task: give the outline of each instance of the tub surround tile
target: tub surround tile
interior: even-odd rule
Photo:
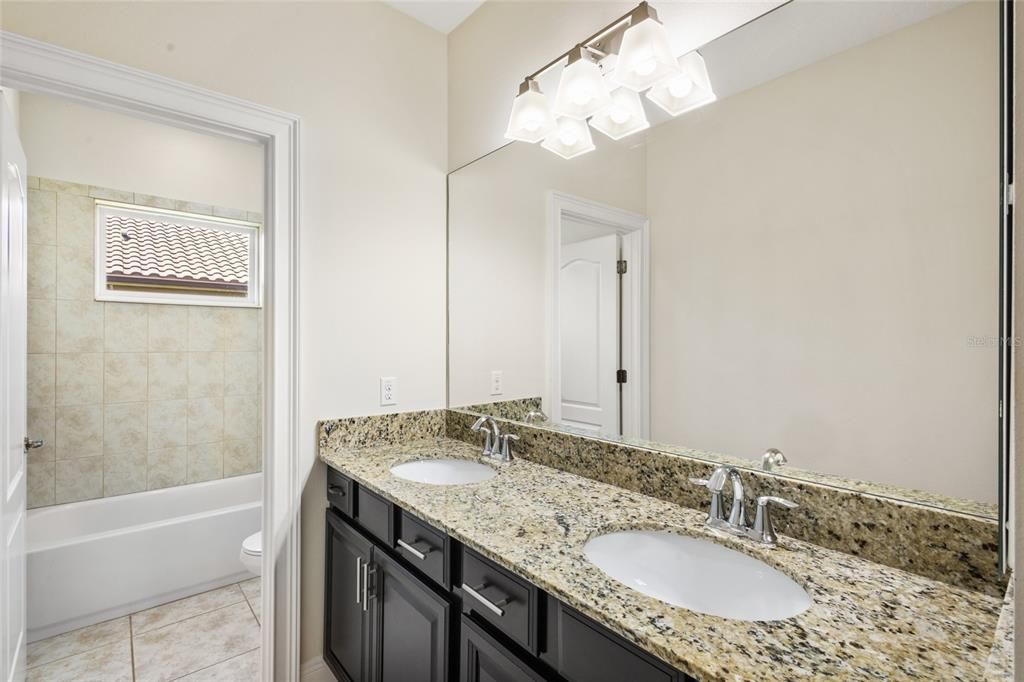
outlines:
[[[119,642],[36,667],[27,669],[26,682],[133,682],[132,652],[130,640],[126,639]]]
[[[218,309],[210,307],[191,306],[188,310],[187,339],[187,350],[192,351],[213,351],[224,350],[221,343],[221,332],[219,328]]]
[[[80,195],[69,193],[57,188],[57,245],[62,246],[73,246],[85,249],[90,249],[94,241],[94,212],[95,200],[88,196],[88,189]]]
[[[389,467],[411,459],[440,457],[479,458],[478,446],[445,438],[363,447],[336,445],[335,431],[320,430],[320,459],[491,559],[522,576],[661,659],[703,681],[798,679],[981,679],[1002,600],[785,536],[774,550],[743,539],[714,533],[704,527],[705,513],[520,458],[499,467],[497,477],[479,484],[441,487],[417,484],[392,477]],[[625,528],[663,529],[709,539],[760,559],[796,579],[815,601],[808,611],[791,619],[773,622],[731,621],[673,607],[632,590],[610,578],[586,560],[581,548],[592,535]]]
[[[38,407],[48,407],[54,405],[56,392],[55,385],[55,379],[56,357],[51,354],[29,354],[27,361],[27,404],[29,408]]]
[[[93,198],[124,203],[134,203],[134,193],[120,190],[106,188],[102,187],[90,186],[89,191],[89,196]]]
[[[140,682],[174,679],[224,661],[259,647],[260,639],[259,627],[246,603],[242,602],[215,610],[141,635],[134,638],[134,648],[136,680]]]
[[[168,400],[166,401],[152,401],[147,404],[148,415],[147,422],[148,432],[147,449],[152,450],[158,450],[187,445],[187,419],[188,403],[184,400]]]
[[[102,353],[57,353],[56,358],[56,405],[87,405],[103,404],[103,395],[104,363]]]
[[[147,404],[143,402],[131,403],[109,404],[104,407],[104,453],[111,454],[122,452],[145,452],[147,448]]]
[[[150,352],[148,356],[148,394],[149,400],[160,400],[183,399],[188,398],[188,354],[184,352]]]
[[[189,483],[195,483],[223,478],[223,445],[220,441],[216,442],[193,445],[188,446],[188,462],[187,479]]]
[[[125,616],[76,630],[27,645],[27,667],[32,668],[64,658],[121,642],[127,642],[130,636],[129,618]]]
[[[82,300],[93,301],[95,284],[94,277],[94,255],[92,247],[85,247],[78,245],[61,244],[57,246],[56,261],[56,298],[61,299]]]
[[[173,210],[177,207],[174,199],[139,193],[134,193],[134,204],[143,206]]]
[[[188,401],[187,436],[189,445],[207,443],[218,442],[223,439],[223,398],[204,398]]]
[[[224,398],[224,421],[223,426],[225,439],[238,440],[246,440],[255,439],[257,432],[257,404],[255,396],[229,396]]]
[[[780,532],[852,555],[995,596],[1002,595],[1006,581],[998,572],[997,522],[990,519],[899,501],[876,495],[747,470],[743,474],[748,500],[764,494],[780,495],[801,505],[798,512],[775,515],[775,526]],[[703,459],[581,437],[574,433],[510,422],[504,427],[520,436],[518,455],[532,461],[698,510],[707,510],[708,492],[689,483],[691,477],[706,478],[716,464]],[[468,429],[476,415],[450,410],[447,415],[446,434],[472,444],[481,443],[479,436]]]
[[[257,382],[258,360],[256,351],[244,351],[242,352],[228,352],[224,354],[224,394],[228,396],[257,396]]]
[[[205,613],[227,606],[245,601],[245,596],[237,583],[226,587],[205,592],[136,613],[131,616],[132,635],[136,637],[147,632]]]
[[[185,484],[187,475],[188,447],[178,447],[150,450],[147,457],[148,461],[147,488],[151,490],[166,488]]]
[[[254,681],[260,679],[261,657],[259,648],[248,652],[183,677],[179,678],[179,682],[231,682]]]
[[[27,248],[28,252],[27,263],[27,298],[42,299],[55,299],[57,291],[57,247],[53,245],[35,244],[29,243]]]
[[[175,203],[174,210],[182,212],[198,214],[210,216],[214,215],[214,208],[212,205],[203,203],[189,201],[177,200]]]
[[[161,305],[149,305],[148,310],[148,350],[152,352],[161,352],[184,351],[188,350],[188,310],[186,306]]]
[[[28,216],[27,238],[29,244],[37,244],[56,245],[56,193],[52,191],[47,191],[36,189],[29,189],[27,210]]]
[[[61,180],[39,177],[38,181],[40,189],[60,193],[87,197],[89,194],[89,186],[84,184]]]
[[[56,465],[56,489],[55,502],[59,504],[103,497],[103,456],[63,460],[57,460]]]
[[[108,302],[104,305],[104,350],[109,353],[138,352],[145,352],[148,348],[148,305]]]
[[[55,460],[56,442],[56,422],[55,407],[43,407],[41,408],[27,408],[27,419],[28,437],[37,440],[43,440],[43,446],[29,451],[28,456],[29,461],[51,461]]]
[[[55,480],[56,464],[52,461],[37,461],[30,459],[27,463],[27,507],[31,509],[55,504]]]
[[[80,405],[58,406],[55,411],[55,454],[57,460],[62,460],[93,456],[102,454],[104,447],[104,407],[98,405]]]
[[[223,456],[224,476],[228,477],[258,472],[261,468],[261,461],[256,438],[247,440],[224,440],[223,445]]]
[[[27,347],[28,353],[54,353],[56,348],[55,342],[56,336],[56,304],[54,300],[40,299],[28,299],[27,304]]]
[[[58,353],[103,353],[104,321],[104,303],[85,300],[58,300],[56,306],[56,349]]]
[[[223,352],[217,351],[213,352],[188,352],[188,395],[189,399],[204,398],[219,398],[224,396],[224,375],[225,365]]]
[[[104,402],[109,403],[122,403],[148,400],[148,358],[146,353],[107,353],[103,356],[105,361],[104,382]]]
[[[143,451],[121,451],[103,454],[103,496],[111,496],[144,491],[147,489],[147,453]]]

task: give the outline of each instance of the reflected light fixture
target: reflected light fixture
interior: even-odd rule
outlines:
[[[615,141],[624,137],[648,128],[649,123],[638,93],[626,87],[619,87],[611,93],[611,103],[591,118],[590,125]]]
[[[571,159],[595,149],[593,141],[586,121],[567,117],[557,118],[557,130],[543,140],[541,146],[565,159]]]
[[[631,14],[629,27],[623,35],[616,66],[613,76],[616,82],[637,92],[641,92],[668,77],[679,73],[680,69],[672,51],[667,30],[658,20],[656,11],[643,1]]]
[[[554,113],[558,116],[584,120],[608,106],[611,101],[608,89],[596,60],[590,50],[582,45],[578,45],[568,54],[568,63],[561,75],[554,106]]]
[[[533,143],[539,142],[556,130],[556,124],[550,105],[536,81],[528,77],[520,86],[519,93],[514,101],[505,137],[507,139]]]
[[[681,56],[678,61],[681,71],[678,75],[667,78],[657,84],[648,91],[646,97],[672,116],[677,116],[715,101],[716,97],[712,89],[703,57],[698,52],[694,51]]]

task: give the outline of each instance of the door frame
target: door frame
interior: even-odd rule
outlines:
[[[634,276],[623,280],[622,358],[629,377],[622,391],[623,416],[622,431],[626,437],[648,439],[650,434],[650,223],[645,216],[557,191],[548,191],[547,196],[547,219],[546,223],[548,260],[545,281],[545,311],[546,315],[545,344],[547,356],[545,404],[552,422],[557,423],[561,420],[561,399],[558,297],[559,293],[559,270],[561,259],[561,231],[563,218],[575,218],[606,225],[622,237],[623,253]]]
[[[265,150],[264,301],[267,305],[263,330],[266,348],[262,370],[264,378],[263,462],[262,667],[264,680],[299,678],[299,586],[300,566],[299,505],[307,467],[301,467],[299,436],[299,311],[298,300],[299,216],[299,120],[298,116],[4,31],[0,31],[0,86],[26,92],[49,95],[174,126],[262,144]]]

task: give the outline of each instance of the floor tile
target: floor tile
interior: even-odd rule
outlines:
[[[254,614],[259,622],[262,623],[261,606],[261,578],[257,577],[240,583],[239,585],[247,600],[252,608]]]
[[[95,649],[113,644],[121,641],[128,642],[130,638],[129,620],[126,616],[76,630],[43,640],[31,643],[27,646],[27,666],[30,668]]]
[[[247,604],[242,602],[181,621],[134,637],[135,680],[141,682],[171,680],[227,660],[258,647],[260,643],[260,629]]]
[[[260,679],[261,654],[259,648],[239,656],[180,678],[178,682],[254,682]]]
[[[245,597],[237,584],[184,598],[131,615],[132,635],[136,636],[219,608],[244,601]]]
[[[32,668],[27,671],[26,682],[133,682],[131,645],[129,639],[125,638],[121,641]]]

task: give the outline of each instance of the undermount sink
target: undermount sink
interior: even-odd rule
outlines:
[[[494,468],[475,461],[459,459],[431,459],[408,462],[394,466],[390,469],[391,473],[397,477],[414,482],[436,485],[457,485],[482,482],[494,477],[497,473]]]
[[[622,531],[593,537],[583,548],[587,558],[609,576],[639,592],[667,603],[701,613],[744,621],[768,621],[785,619],[802,613],[812,605],[812,599],[797,583],[779,571],[752,557],[709,541],[660,531]]]

